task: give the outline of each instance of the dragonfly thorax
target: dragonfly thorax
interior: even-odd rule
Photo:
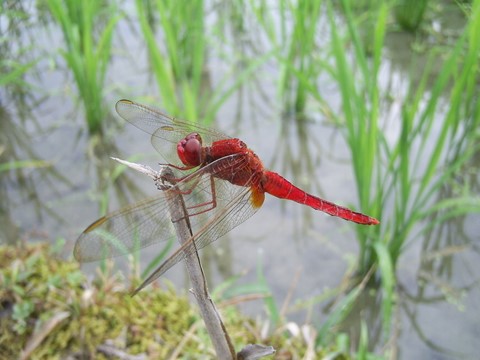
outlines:
[[[193,167],[201,165],[203,163],[202,154],[202,140],[201,136],[197,133],[191,133],[185,137],[185,138],[178,142],[177,147],[177,153],[180,159],[184,165]]]

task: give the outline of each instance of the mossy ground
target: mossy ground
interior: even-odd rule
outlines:
[[[132,298],[117,276],[106,276],[90,285],[76,263],[60,259],[47,244],[31,244],[14,247],[6,246],[0,247],[0,359],[30,358],[35,359],[109,359],[118,357],[112,354],[116,351],[132,356],[140,354],[146,358],[165,359],[173,357],[185,359],[214,359],[215,355],[202,320],[186,296],[178,295],[170,285],[165,289],[151,287]],[[284,331],[265,339],[258,339],[260,325],[240,315],[236,308],[229,306],[220,310],[235,347],[239,349],[249,343],[261,343],[274,346],[277,351],[276,358],[287,359],[302,358],[308,346],[301,337],[290,337]]]

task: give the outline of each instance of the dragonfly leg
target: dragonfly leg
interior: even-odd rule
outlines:
[[[183,171],[188,170],[190,170],[199,166],[179,166],[172,164],[169,163],[165,164],[159,163],[160,166],[166,166],[179,170]]]
[[[216,208],[217,205],[215,188],[215,184],[213,176],[210,176],[210,184],[211,194],[212,196],[210,200],[197,204],[190,206],[189,206],[185,209],[189,210],[188,217],[199,215],[207,212],[212,210],[212,209]],[[184,217],[175,220],[174,222],[185,219],[184,218]],[[193,191],[190,188],[189,192]],[[190,210],[191,210],[195,211],[191,213]],[[173,191],[177,191],[175,190],[173,189]],[[184,194],[183,191],[182,194]],[[193,189],[194,185],[192,188]]]

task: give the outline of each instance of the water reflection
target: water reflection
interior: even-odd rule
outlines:
[[[272,158],[270,167],[288,179],[297,186],[309,193],[323,197],[323,192],[320,187],[321,181],[313,175],[317,173],[322,164],[325,153],[320,140],[313,135],[314,128],[318,127],[303,114],[286,114],[284,113],[280,122],[280,131],[275,142],[277,146]],[[301,207],[302,216],[296,218],[301,222],[295,227],[298,229],[307,229],[311,227],[315,214],[306,207]],[[298,239],[302,236],[300,232],[294,236]],[[286,206],[283,202],[281,206]]]
[[[11,112],[0,103],[0,163],[3,168],[0,172],[0,194],[2,199],[0,207],[0,231],[2,232],[0,240],[9,244],[16,244],[20,238],[19,226],[24,219],[17,217],[14,210],[21,202],[26,202],[34,208],[35,223],[41,222],[45,216],[51,215],[59,218],[58,214],[51,212],[48,206],[41,198],[40,194],[42,186],[38,181],[69,183],[68,179],[56,170],[51,161],[43,161],[36,151],[26,127],[27,122],[18,122],[17,117],[13,117]]]
[[[470,317],[469,300],[475,298],[479,290],[480,278],[476,269],[480,253],[475,233],[467,233],[467,217],[460,217],[444,223],[440,226],[432,226],[422,237],[422,241],[418,242],[420,251],[418,259],[414,255],[416,250],[411,253],[407,250],[400,261],[399,279],[397,285],[397,307],[392,324],[391,338],[388,343],[395,358],[420,358],[425,355],[416,343],[420,342],[433,353],[439,353],[443,356],[468,357],[472,354],[470,347],[459,346],[464,340],[465,332],[452,330],[456,325],[455,317]],[[382,306],[382,294],[377,283],[373,279],[357,300],[354,307],[339,329],[348,333],[354,346],[360,342],[360,334],[362,323],[367,323],[370,350],[384,352],[385,340],[385,327],[383,316],[380,310]],[[438,213],[428,221],[432,224],[436,224],[436,217],[440,217],[444,214]],[[333,308],[328,305],[323,311],[329,313]],[[446,189],[445,198],[452,197]],[[473,319],[465,322],[477,322]],[[448,333],[448,338],[441,339]]]
[[[415,277],[415,286],[399,283],[400,303],[404,316],[410,323],[419,338],[426,346],[435,351],[451,356],[468,356],[469,350],[458,346],[462,333],[451,332],[448,341],[435,340],[432,336],[438,330],[432,329],[432,325],[437,328],[444,326],[448,329],[450,320],[448,316],[436,316],[432,318],[431,312],[424,312],[425,308],[445,309],[442,315],[446,315],[452,311],[460,313],[464,312],[468,303],[467,299],[477,293],[480,280],[474,265],[478,260],[480,255],[474,238],[465,231],[465,217],[460,217],[432,228],[425,235],[421,246],[420,261]],[[435,223],[436,219],[432,217],[431,221]],[[442,212],[436,216],[442,216]]]
[[[93,193],[97,194],[101,210],[99,215],[105,215],[106,211],[112,210],[109,206],[124,206],[141,197],[145,197],[147,193],[141,188],[131,172],[123,171],[125,168],[114,161],[109,157],[114,156],[119,156],[124,153],[114,139],[96,135],[89,139],[89,148],[91,149],[88,160],[94,172],[94,176],[89,179],[96,188]]]
[[[366,324],[368,331],[368,343],[369,351],[374,351],[385,344],[385,325],[382,310],[382,294],[380,290],[380,280],[371,277],[367,282],[366,286],[357,298],[351,310],[339,326],[340,332],[345,332],[349,335],[351,344],[353,348],[358,349],[361,339],[361,330],[362,324]],[[327,315],[333,311],[336,304],[335,302],[331,302],[321,310]],[[355,279],[346,280],[348,284],[354,284]],[[392,341],[392,346],[396,347],[396,342]],[[394,328],[393,334],[397,333]]]

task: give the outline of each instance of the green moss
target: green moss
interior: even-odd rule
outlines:
[[[171,286],[166,289],[151,288],[132,298],[116,277],[104,279],[102,288],[98,283],[89,285],[76,263],[61,260],[51,254],[46,244],[35,244],[18,247],[0,247],[0,262],[2,266],[0,273],[0,359],[18,358],[24,349],[30,349],[30,359],[59,359],[74,355],[97,359],[110,358],[98,350],[100,345],[108,344],[129,354],[145,354],[150,358],[166,358],[181,345],[180,358],[214,358],[214,353],[203,323],[186,297],[177,295]],[[289,338],[283,333],[262,341],[253,335],[260,326],[251,320],[240,316],[235,308],[229,307],[221,310],[234,345],[239,349],[249,343],[262,343],[272,345],[282,353],[290,354],[294,357],[304,354],[306,346],[300,338]],[[191,330],[191,336],[185,336]]]

